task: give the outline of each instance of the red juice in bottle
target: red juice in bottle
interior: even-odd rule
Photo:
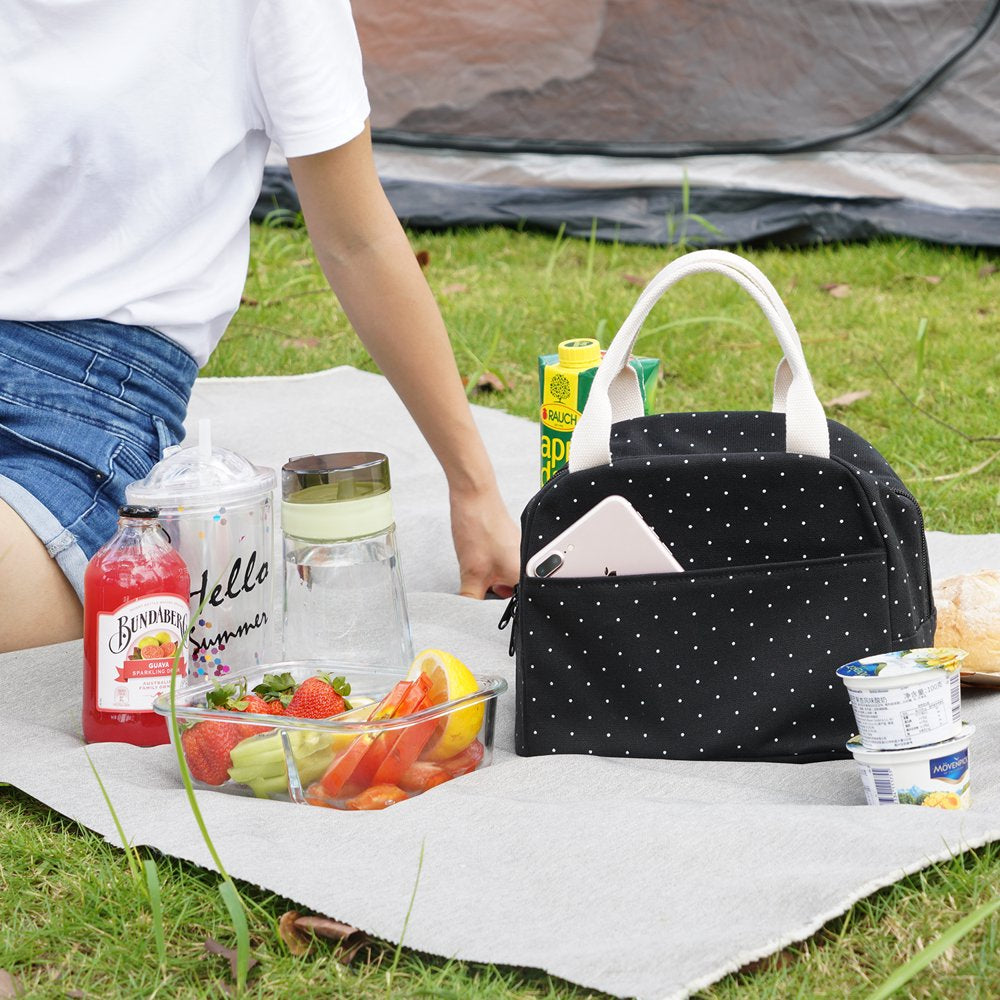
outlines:
[[[166,720],[154,712],[151,705],[158,694],[169,689],[176,649],[182,649],[177,668],[179,678],[185,677],[190,587],[188,569],[157,520],[157,508],[128,505],[119,508],[119,530],[90,560],[84,576],[84,626],[83,733],[86,742],[125,742],[140,746],[158,745],[170,741]]]

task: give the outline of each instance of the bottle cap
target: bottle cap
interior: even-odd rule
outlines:
[[[159,515],[159,511],[156,507],[127,504],[118,507],[118,516],[139,519],[156,519]]]
[[[373,452],[346,452],[292,458],[282,468],[282,528],[286,534],[308,540],[347,540],[386,531],[393,523],[388,459],[384,454]]]
[[[559,364],[568,368],[586,368],[601,364],[601,352],[600,343],[595,339],[588,338],[586,339],[575,339],[562,342],[558,345]]]

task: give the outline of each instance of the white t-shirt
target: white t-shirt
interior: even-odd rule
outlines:
[[[362,131],[369,107],[349,0],[3,0],[0,17],[0,320],[102,319],[158,328],[204,364],[238,305],[248,264],[249,215],[259,192],[264,160],[271,139],[291,158],[343,145]]]

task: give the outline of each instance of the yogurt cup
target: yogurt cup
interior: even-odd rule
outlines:
[[[850,662],[837,670],[848,691],[862,745],[871,750],[901,750],[940,742],[958,736],[962,726],[961,717],[960,664],[967,654],[964,650],[949,648],[924,648],[885,653]]]
[[[976,727],[963,722],[959,736],[939,743],[903,750],[883,751],[867,749],[856,736],[847,745],[859,767],[868,805],[876,806],[905,804],[946,809],[968,809],[971,805],[969,744]]]

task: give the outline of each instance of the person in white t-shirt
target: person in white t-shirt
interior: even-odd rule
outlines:
[[[474,425],[440,313],[374,170],[361,58],[348,0],[251,0],[213,5],[197,0],[31,0],[0,11],[0,106],[6,110],[0,157],[0,213],[5,231],[0,246],[0,651],[59,641],[80,635],[82,575],[87,559],[112,532],[126,483],[147,473],[167,445],[179,440],[190,387],[238,307],[249,255],[249,214],[257,197],[267,150],[272,140],[286,155],[318,261],[356,331],[411,413],[446,472],[462,594],[508,593],[518,572],[518,532],[499,494],[491,465]]]

